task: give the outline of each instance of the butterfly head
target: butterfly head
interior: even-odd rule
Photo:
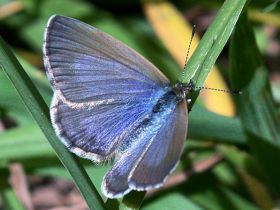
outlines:
[[[196,89],[194,82],[191,79],[189,83],[186,83],[178,82],[173,86],[173,90],[176,94],[179,101],[180,99],[180,101],[186,98],[191,93],[195,91]]]

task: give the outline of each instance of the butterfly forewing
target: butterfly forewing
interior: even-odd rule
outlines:
[[[117,40],[93,27],[74,19],[61,16],[53,16],[49,21],[45,34],[44,59],[47,72],[53,87],[58,92],[65,102],[73,106],[93,105],[96,103],[108,103],[116,101],[126,101],[151,97],[151,95],[161,87],[168,85],[168,81],[164,75],[155,67],[140,55]]]
[[[51,116],[53,124],[56,129],[56,133],[60,136],[64,143],[70,150],[83,157],[98,162],[103,161],[111,157],[124,137],[128,135],[134,128],[139,126],[151,107],[149,103],[140,103],[133,101],[129,103],[103,104],[89,108],[85,107],[77,108],[72,108],[61,100],[58,96],[55,96],[51,107]]]

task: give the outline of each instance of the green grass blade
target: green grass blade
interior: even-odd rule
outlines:
[[[202,38],[199,44],[194,53],[188,62],[186,68],[180,76],[178,80],[184,83],[188,83],[191,79],[195,84],[195,86],[203,86],[204,83],[212,67],[216,61],[219,55],[224,47],[230,36],[245,4],[247,0],[226,0],[212,23]],[[190,105],[191,107],[198,95],[196,92],[192,97],[192,102]]]
[[[14,55],[5,43],[3,39],[0,36],[0,63],[1,69],[3,69],[13,84],[27,108],[40,127],[63,164],[67,169],[72,176],[74,180],[80,191],[84,197],[90,209],[105,209],[104,204],[101,197],[90,180],[87,174],[74,155],[70,153],[58,139],[55,134],[54,130],[51,124],[49,117],[49,109],[38,91],[23,69]]]
[[[280,175],[280,171],[278,166],[280,161],[280,133],[279,129],[280,125],[280,119],[274,104],[269,84],[269,80],[266,67],[264,65],[259,51],[256,44],[254,33],[245,13],[240,19],[237,26],[231,41],[230,50],[231,79],[235,88],[242,89],[243,94],[236,98],[236,106],[247,137],[250,148],[254,156],[258,161],[267,177],[267,181],[270,185],[272,189],[280,195],[280,183],[279,179]]]
[[[238,144],[246,144],[246,136],[244,132],[241,124],[240,119],[228,117],[216,114],[205,109],[200,106],[195,106],[189,116],[189,121],[188,138],[205,141],[210,139],[214,141],[225,143]],[[201,129],[201,125],[203,125],[203,129]]]
[[[20,201],[16,195],[14,190],[13,190],[8,182],[9,177],[9,173],[8,169],[0,169],[0,193],[2,201],[1,203],[2,203],[5,210],[23,210],[25,209],[23,205]]]
[[[126,195],[121,199],[108,199],[106,203],[106,207],[109,209],[129,210],[136,210],[140,209],[141,206],[146,193],[145,191],[134,191],[133,189],[133,191]]]
[[[157,198],[153,201],[148,202],[147,204],[143,206],[143,210],[158,210],[156,209],[165,210],[178,209],[197,210],[202,210],[205,208],[202,208],[182,193],[174,192],[172,192],[161,196]]]
[[[10,129],[4,132],[0,133],[0,146],[1,150],[0,155],[0,168],[3,163],[8,163],[12,161],[20,161],[33,158],[36,159],[39,157],[54,157],[55,153],[46,139],[46,138],[40,129],[35,123],[28,124],[30,125],[25,125]]]
[[[274,205],[273,197],[271,196],[270,191],[263,181],[264,179],[264,175],[260,169],[259,164],[254,157],[250,156],[252,155],[243,151],[245,150],[240,150],[237,148],[224,145],[219,145],[217,148],[219,152],[224,158],[225,161],[229,162],[231,166],[233,166],[234,171],[236,171],[235,177],[239,177],[246,188],[246,190],[249,194],[251,199],[253,200],[255,204],[263,209],[273,209]]]
[[[12,188],[8,188],[8,187],[1,191],[1,195],[5,209],[8,210],[25,210],[25,209],[21,203],[18,199],[15,193]]]

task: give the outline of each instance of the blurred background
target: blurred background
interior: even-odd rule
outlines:
[[[278,175],[280,171],[280,142],[279,135],[270,135],[270,127],[279,132],[280,76],[280,5],[279,1],[259,0],[252,0],[247,11],[249,24],[253,31],[253,41],[261,55],[267,78],[268,85],[263,88],[264,92],[272,96],[265,99],[269,104],[261,104],[266,110],[259,109],[250,115],[243,108],[250,99],[243,97],[241,102],[229,94],[211,91],[203,91],[190,114],[189,125],[189,132],[185,150],[180,165],[162,189],[148,192],[142,206],[143,209],[207,209],[211,210],[228,209],[280,209],[280,179]],[[48,106],[53,95],[43,67],[42,52],[43,34],[49,17],[54,14],[66,15],[81,20],[102,30],[122,41],[143,55],[161,70],[171,81],[175,82],[184,65],[193,23],[198,27],[190,52],[192,53],[215,16],[224,1],[216,0],[183,0],[169,1],[101,0],[0,0],[0,34],[13,50],[21,64],[39,90]],[[0,209],[87,209],[86,204],[73,183],[70,176],[60,163],[48,142],[23,104],[12,84],[1,69],[0,72]],[[230,54],[231,44],[227,43],[204,86],[232,90],[232,54]],[[95,166],[89,161],[80,159],[100,193],[100,185],[103,176],[110,166]],[[247,48],[242,52],[244,61],[257,51],[246,44],[246,33],[238,37],[241,52],[243,43]],[[263,123],[259,125],[268,132],[267,136],[258,135],[258,132],[250,132],[250,125],[257,124],[259,119]],[[254,122],[253,115],[259,112],[266,112]],[[273,117],[272,123],[267,122],[265,116]],[[248,127],[246,119],[252,120]],[[247,73],[243,72],[240,77]]]

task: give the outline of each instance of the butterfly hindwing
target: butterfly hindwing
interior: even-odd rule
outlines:
[[[89,107],[72,108],[65,103],[55,94],[51,107],[51,118],[57,134],[62,140],[63,143],[73,152],[82,157],[90,159],[96,162],[103,161],[111,157],[124,137],[130,133],[133,128],[138,126],[142,121],[143,117],[147,114],[149,108],[149,104],[135,102],[110,104],[103,104],[88,108]]]
[[[178,106],[174,112],[166,120],[163,125],[158,131],[152,142],[144,155],[137,161],[136,165],[133,170],[130,174],[128,179],[128,183],[130,188],[136,190],[148,190],[152,188],[159,187],[165,180],[175,168],[175,167],[178,162],[182,152],[184,148],[184,142],[186,138],[187,126],[187,111],[186,102],[182,101]]]
[[[153,113],[150,119],[147,123],[143,124],[129,136],[129,141],[133,141],[133,143],[128,149],[123,152],[110,171],[106,175],[103,181],[102,188],[105,195],[112,198],[120,197],[133,189],[136,190],[148,190],[148,189],[160,186],[175,167],[178,162],[182,152],[187,129],[187,121],[186,102],[184,101],[179,104],[178,105],[175,96],[172,100],[166,101],[165,108],[157,113]]]

